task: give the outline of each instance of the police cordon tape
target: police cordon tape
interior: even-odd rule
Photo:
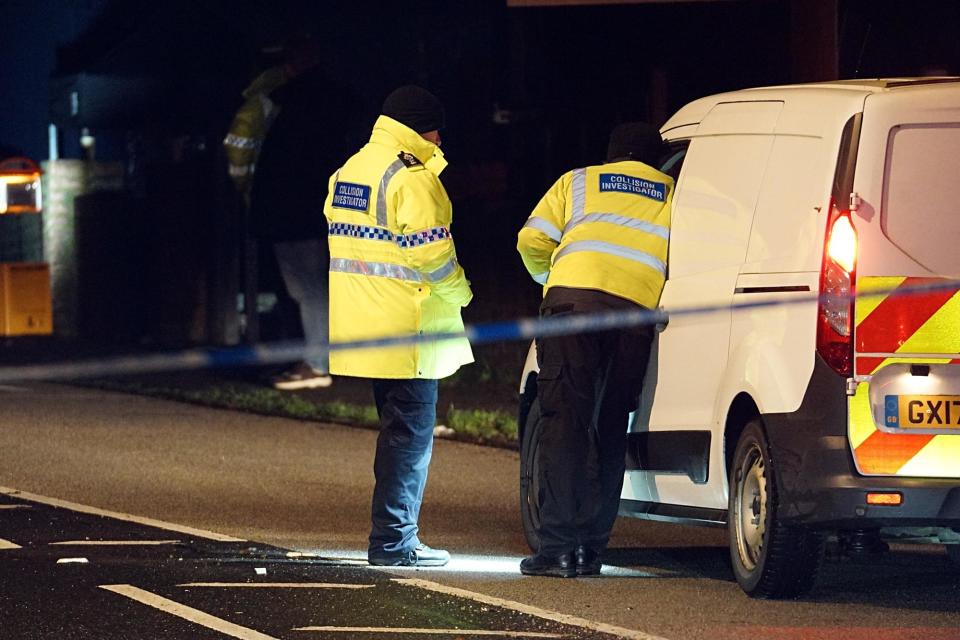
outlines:
[[[328,344],[329,351],[381,348],[465,338],[473,345],[524,340],[647,325],[667,325],[672,318],[764,309],[773,307],[849,301],[849,296],[823,295],[800,291],[790,295],[739,302],[670,309],[616,311],[587,314],[576,314],[543,318],[528,318],[469,325],[461,332],[403,335]],[[41,364],[0,367],[0,383],[47,380],[61,381],[186,370],[286,363],[319,354],[322,349],[309,349],[301,340],[228,348],[202,348],[163,353],[150,353]],[[942,291],[960,291],[960,279],[933,279],[922,284],[875,289],[855,295],[855,299],[913,296]],[[767,296],[773,293],[754,292],[750,294]]]

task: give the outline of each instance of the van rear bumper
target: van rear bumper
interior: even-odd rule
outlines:
[[[856,471],[847,440],[847,399],[845,378],[837,374],[817,356],[814,370],[803,401],[798,411],[787,414],[763,414],[772,456],[776,463],[779,490],[778,516],[783,522],[835,529],[861,529],[891,526],[939,526],[960,527],[960,479],[942,479],[906,477],[864,477]],[[903,498],[901,506],[884,506],[866,505],[867,492],[899,492]]]
[[[810,486],[807,495],[781,494],[780,514],[783,521],[830,529],[869,529],[881,527],[921,527],[934,526],[960,528],[960,480],[950,480],[914,478],[868,478],[840,474],[832,476],[822,476],[816,486]],[[869,492],[898,492],[903,498],[900,506],[867,505],[866,497]]]

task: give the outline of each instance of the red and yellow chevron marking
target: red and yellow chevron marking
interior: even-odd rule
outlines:
[[[856,377],[870,376],[891,363],[960,363],[960,359],[931,357],[932,354],[960,354],[960,290],[949,289],[911,294],[900,292],[912,287],[938,282],[938,279],[892,277],[866,277],[859,280],[855,314],[855,352],[871,355],[856,355]],[[960,477],[960,435],[946,434],[938,435],[883,432],[877,428],[869,396],[869,382],[865,381],[858,386],[856,394],[849,399],[849,424],[848,435],[858,470],[865,475],[891,475],[933,477]],[[910,354],[925,354],[925,359]]]

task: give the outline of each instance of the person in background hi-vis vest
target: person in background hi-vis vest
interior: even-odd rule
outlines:
[[[538,383],[542,434],[539,449],[539,552],[520,563],[523,574],[569,577],[600,574],[600,556],[607,544],[618,510],[625,466],[626,434],[629,413],[636,408],[652,342],[653,327],[643,326],[537,339]],[[518,250],[530,275],[545,287],[540,316],[544,317],[656,307],[665,282],[673,180],[653,167],[663,146],[658,131],[642,123],[625,123],[611,133],[606,164],[572,170],[562,176],[543,197],[519,233]]]
[[[368,143],[331,176],[324,211],[329,227],[331,339],[334,343],[390,336],[464,331],[460,311],[472,298],[471,288],[458,261],[451,233],[452,205],[438,176],[446,164],[438,145],[445,115],[438,99],[426,90],[409,84],[392,92],[385,101]],[[418,537],[418,517],[431,456],[439,379],[450,375],[474,359],[466,338],[382,348],[332,351],[330,361],[332,374],[371,378],[380,424],[374,467],[375,479],[368,553],[370,564],[394,566],[439,566],[448,563],[449,553],[423,544]]]

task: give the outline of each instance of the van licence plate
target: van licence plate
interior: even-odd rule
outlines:
[[[885,400],[885,418],[887,427],[906,429],[929,429],[952,428],[960,427],[960,395],[886,395]]]

